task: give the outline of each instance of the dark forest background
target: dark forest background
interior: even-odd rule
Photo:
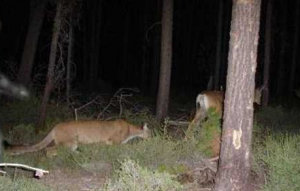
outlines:
[[[136,87],[140,89],[143,95],[152,97],[157,95],[160,55],[161,16],[162,2],[158,0],[82,0],[75,3],[72,13],[72,22],[66,18],[68,25],[74,28],[74,46],[72,76],[72,89],[82,93],[112,93],[122,87]],[[225,88],[227,65],[227,59],[232,1],[224,0],[221,7],[219,0],[174,0],[173,32],[173,52],[171,86],[171,98],[182,94],[188,99],[193,99],[200,92],[206,89],[210,77],[216,74],[217,51],[220,51],[219,83],[215,84],[214,89]],[[299,6],[296,0],[283,1],[276,0],[272,1],[273,7],[271,22],[271,28],[267,29],[271,33],[269,81],[270,99],[274,100],[290,95],[294,96],[293,91],[299,87],[300,75],[292,75],[292,71],[299,74],[298,43],[298,37]],[[21,1],[13,0],[0,0],[0,16],[2,23],[2,31],[0,35],[0,61],[1,71],[16,80],[24,49],[24,45],[33,13],[32,4],[36,6],[43,1],[25,0]],[[45,82],[51,44],[53,22],[56,8],[55,0],[46,4],[33,67],[30,84],[37,90],[42,90]],[[256,86],[263,84],[263,74],[264,70],[267,3],[262,0],[262,12],[261,16],[258,63],[256,78]],[[63,53],[58,53],[66,63],[67,55],[67,45],[62,42]],[[64,27],[63,31],[68,35],[69,27]]]

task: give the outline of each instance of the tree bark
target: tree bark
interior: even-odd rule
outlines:
[[[172,54],[172,38],[173,32],[172,34],[173,26],[173,0],[163,0],[162,24],[162,28],[161,51],[161,63],[160,67],[159,86],[157,97],[156,108],[156,118],[160,121],[164,119],[167,115],[168,111],[169,97],[171,77]]]
[[[29,25],[24,47],[21,60],[20,69],[19,69],[17,81],[22,84],[26,86],[30,84],[31,82],[31,75],[34,63],[37,46],[40,33],[43,22],[44,14],[45,16],[45,10],[46,2],[45,0],[39,1],[41,0],[32,0],[30,1],[31,5],[31,12]]]
[[[225,105],[223,126],[221,152],[215,187],[213,191],[246,191],[251,189],[249,179],[251,164],[251,149],[253,122],[253,106],[255,82],[255,76],[257,61],[257,53],[258,37],[260,13],[260,0],[235,0],[233,3],[232,18],[230,38],[229,62],[225,100]]]
[[[97,84],[99,76],[99,68],[100,62],[99,64],[100,44],[100,35],[102,24],[102,0],[99,0],[90,2],[93,6],[92,10],[91,25],[91,32],[92,36],[90,38],[91,49],[90,52],[91,56],[90,63],[90,68],[89,77],[90,75],[89,87],[90,91],[94,91],[97,86]]]
[[[290,70],[289,81],[289,94],[291,95],[294,89],[295,79],[296,70],[297,64],[298,55],[299,39],[299,25],[297,24],[295,26],[294,37],[292,50],[292,61]],[[300,9],[299,11],[300,1],[298,0],[296,1],[295,12],[295,23],[300,23],[299,22],[299,17]]]
[[[222,30],[223,26],[223,10],[224,4],[223,0],[219,1],[218,21],[217,30],[217,35],[216,52],[216,59],[214,77],[214,81],[213,79],[214,85],[214,90],[219,90],[220,88],[220,83],[219,85],[220,79],[220,70],[222,54],[222,38],[224,31]]]
[[[69,18],[70,18],[69,33],[68,50],[67,66],[66,75],[66,97],[68,104],[70,104],[70,100],[71,82],[71,75],[73,59],[73,55],[74,41],[74,31],[73,26],[72,13]]]
[[[282,15],[281,23],[280,23],[282,30],[280,34],[280,39],[281,43],[279,55],[279,65],[277,69],[277,77],[278,75],[277,82],[277,87],[276,91],[277,97],[279,97],[283,96],[285,79],[285,71],[286,69],[285,65],[286,61],[285,59],[287,43],[287,24],[286,26],[287,20],[287,2],[285,1],[281,1],[283,9],[282,7],[282,9],[283,11],[281,15]]]
[[[263,83],[265,87],[263,90],[262,103],[262,104],[265,108],[268,104],[269,100],[269,77],[270,73],[271,55],[271,40],[272,22],[272,14],[273,4],[273,0],[268,0],[267,5],[266,25],[265,34],[265,47],[264,64],[264,68]]]
[[[49,58],[49,62],[47,76],[45,88],[41,106],[40,109],[40,115],[37,122],[36,128],[37,132],[44,124],[46,117],[47,108],[47,104],[49,100],[53,85],[54,81],[54,73],[57,49],[58,41],[59,36],[61,27],[62,4],[62,0],[59,0],[57,3],[56,15],[55,16],[53,28],[52,34],[53,33],[51,45],[51,49]]]
[[[157,95],[158,85],[160,60],[161,48],[160,44],[161,38],[161,22],[160,24],[156,23],[154,23],[154,31],[152,45],[152,59],[153,57],[151,64],[151,82],[150,92],[152,96],[156,96]],[[156,6],[155,19],[153,20],[157,21],[161,19],[161,12],[162,7],[161,4],[161,0],[156,0]]]

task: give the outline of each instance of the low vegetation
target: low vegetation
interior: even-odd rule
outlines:
[[[4,156],[4,162],[10,162],[21,163],[49,170],[60,168],[66,168],[91,172],[108,174],[110,178],[107,182],[104,190],[111,191],[121,187],[128,190],[137,190],[136,183],[140,189],[144,186],[153,190],[182,190],[181,185],[177,182],[179,176],[196,167],[190,164],[196,164],[204,158],[211,156],[210,142],[213,134],[220,134],[220,116],[216,115],[214,111],[210,111],[208,119],[201,125],[201,130],[196,127],[193,136],[184,141],[182,137],[170,136],[170,128],[167,123],[160,125],[148,109],[144,108],[139,113],[124,108],[121,117],[135,124],[148,123],[153,132],[153,137],[145,141],[133,140],[127,145],[105,145],[101,144],[81,145],[78,152],[71,152],[62,147],[58,149],[58,154],[49,158],[44,151],[25,154],[21,156]],[[299,177],[300,168],[297,164],[300,157],[299,150],[300,137],[298,133],[300,114],[296,109],[286,109],[282,107],[270,107],[259,111],[256,115],[253,135],[255,163],[254,172],[264,182],[254,182],[263,190],[300,190]],[[39,140],[57,123],[71,118],[71,112],[66,111],[68,107],[52,105],[49,114],[45,129],[36,137],[33,124],[36,116],[37,102],[32,101],[36,108],[31,110],[32,106],[28,103],[14,102],[0,108],[0,117],[1,125],[10,125],[4,132],[8,141],[19,144],[23,143],[30,144]],[[32,179],[23,177],[22,174],[11,172],[14,177],[13,182],[11,176],[5,177],[0,177],[0,190],[50,190]],[[162,180],[167,185],[158,185],[156,179]],[[55,113],[62,113],[59,118],[55,118]],[[138,179],[134,178],[138,175]]]
[[[177,177],[166,172],[152,171],[146,168],[141,167],[139,164],[131,160],[124,160],[121,164],[120,170],[117,170],[118,177],[113,183],[110,179],[104,186],[103,191],[120,191],[118,190],[127,191],[178,191],[183,190],[183,186],[175,180]]]

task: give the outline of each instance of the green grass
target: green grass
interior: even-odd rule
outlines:
[[[0,191],[51,191],[51,189],[50,188],[43,185],[32,179],[27,178],[23,177],[16,177],[14,181],[10,178],[6,177],[1,177],[0,175]]]
[[[120,168],[117,171],[118,178],[114,182],[111,180],[108,181],[102,190],[103,191],[120,191],[118,190],[127,191],[178,191],[183,190],[183,186],[174,179],[177,177],[166,172],[152,171],[146,168],[141,167],[139,164],[129,159],[122,161]]]
[[[296,191],[300,190],[300,175],[299,177],[300,167],[299,163],[300,155],[300,135],[281,134],[268,137],[265,142],[265,146],[257,149],[256,156],[257,160],[260,165],[257,166],[264,168],[266,180],[266,183],[263,187],[262,191],[281,191],[283,190]]]
[[[118,182],[122,185],[126,183],[124,176],[130,176],[130,171],[123,175],[120,170],[125,161],[131,160],[138,164],[138,169],[151,175],[158,173],[166,173],[174,175],[185,172],[189,168],[181,161],[198,161],[200,156],[211,156],[209,145],[212,138],[215,133],[221,133],[220,124],[220,116],[216,115],[214,111],[209,111],[208,119],[201,124],[201,129],[197,127],[193,133],[193,136],[186,141],[179,138],[170,137],[166,127],[157,122],[149,110],[145,109],[139,112],[133,112],[129,110],[124,110],[121,117],[134,124],[141,125],[146,122],[152,131],[154,136],[148,140],[140,141],[134,141],[124,145],[106,145],[102,144],[80,145],[77,153],[69,151],[65,148],[59,146],[58,155],[51,158],[46,157],[45,151],[30,153],[18,156],[4,156],[4,162],[9,162],[20,163],[49,170],[60,168],[68,168],[78,170],[84,170],[98,173],[102,173],[105,169],[106,164],[110,164],[113,170],[111,173],[112,182]],[[267,180],[265,184],[261,186],[263,191],[276,190],[289,190],[293,191],[300,190],[300,180],[299,176],[300,168],[299,162],[300,156],[300,137],[299,133],[300,113],[297,109],[288,109],[281,107],[267,107],[256,113],[253,134],[253,150],[255,157],[255,171]],[[33,125],[37,116],[38,100],[33,99],[33,101],[23,102],[13,102],[0,109],[0,125],[12,124],[13,128],[8,131],[4,132],[6,139],[15,143],[24,144],[32,144],[43,138],[47,133],[56,123],[70,119],[70,112],[65,106],[49,105],[49,114],[46,123],[46,128],[36,137]],[[45,188],[28,178],[17,176],[14,181],[7,177],[0,177],[0,190],[27,190],[50,190]]]

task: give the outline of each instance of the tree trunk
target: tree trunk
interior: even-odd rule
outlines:
[[[34,62],[39,36],[43,22],[44,14],[45,16],[45,11],[46,1],[42,0],[43,1],[36,0],[32,0],[30,1],[31,5],[31,10],[30,21],[26,38],[24,48],[22,55],[20,67],[18,74],[18,78],[17,81],[22,84],[28,86],[31,82],[31,75]]]
[[[148,73],[147,68],[148,70],[148,42],[146,36],[143,39],[142,52],[142,65],[140,69],[140,86],[143,94],[144,94],[149,90],[147,86]],[[147,0],[145,0],[143,8],[144,13],[143,22],[143,31],[145,31],[145,33],[148,29],[149,17],[150,10],[149,12],[149,1]],[[146,33],[144,34],[146,35]]]
[[[102,23],[102,0],[100,0],[89,2],[93,4],[92,13],[92,17],[90,18],[92,23],[91,29],[92,31],[91,32],[92,36],[90,38],[91,49],[90,52],[91,56],[90,63],[90,70],[89,74],[90,78],[89,83],[90,91],[94,91],[97,86],[97,84],[99,76],[99,68],[100,62],[99,64],[100,44],[100,35]]]
[[[84,89],[86,92],[89,88],[89,81],[90,74],[89,76],[90,62],[91,58],[90,57],[91,46],[89,40],[91,35],[89,27],[91,25],[90,22],[90,14],[91,14],[89,10],[90,10],[90,1],[85,1],[84,6],[84,13],[86,13],[86,14],[83,18],[82,24],[83,32],[82,31],[83,37],[83,78],[83,84],[80,85],[83,85],[85,87]]]
[[[129,41],[130,39],[129,34],[130,36],[131,23],[130,12],[127,11],[124,16],[124,23],[122,44],[123,48],[122,53],[122,61],[121,66],[119,70],[119,74],[121,78],[121,82],[123,82],[123,84],[122,85],[126,83],[127,83],[128,71],[128,62],[129,58],[128,54],[130,50],[129,51],[130,46]]]
[[[221,75],[220,76],[220,82],[219,82],[221,90],[225,88],[225,84],[227,72],[227,62],[229,46],[229,41],[230,25],[231,17],[232,1],[230,0],[229,1],[225,1],[224,3],[225,8],[224,9],[225,14],[223,23],[224,23],[223,31],[224,29],[223,36],[224,34],[222,41],[222,58],[224,62],[225,63],[221,64],[220,70]]]
[[[40,109],[40,115],[37,122],[36,130],[39,131],[39,130],[44,124],[46,117],[47,108],[47,104],[49,100],[53,85],[54,77],[54,73],[57,49],[58,41],[59,36],[61,27],[62,4],[62,0],[57,2],[57,7],[53,28],[53,34],[52,38],[50,55],[46,82],[45,88],[41,106]]]
[[[73,55],[74,41],[74,33],[72,15],[70,15],[70,19],[69,34],[68,51],[67,67],[66,74],[66,99],[68,103],[69,104],[70,104],[70,100],[71,82],[71,75],[73,59]]]
[[[272,22],[272,14],[273,0],[268,0],[267,5],[266,25],[265,34],[265,47],[264,64],[264,68],[263,83],[265,87],[263,90],[262,103],[262,104],[265,108],[268,104],[269,100],[269,82],[271,55],[271,40]]]
[[[172,38],[173,32],[172,34],[173,26],[173,0],[163,0],[162,23],[162,28],[161,51],[161,63],[160,67],[159,86],[157,97],[156,108],[156,118],[160,121],[164,119],[167,115],[168,111],[169,97],[171,77],[172,52]]]
[[[250,190],[250,184],[249,179],[251,164],[251,149],[253,122],[253,106],[255,82],[255,76],[257,61],[257,51],[260,11],[260,0],[251,0],[247,1],[241,0],[235,0],[233,3],[231,30],[230,40],[229,61],[225,101],[223,128],[222,137],[221,152],[215,187],[213,191],[245,191]]]
[[[160,43],[161,39],[161,24],[156,24],[156,22],[153,31],[154,29],[154,32],[152,44],[152,54],[153,54],[152,58],[151,79],[151,95],[156,97],[157,93],[158,86],[159,72],[160,59],[161,49]],[[155,21],[160,20],[161,16],[161,0],[156,0],[157,8],[155,15]]]
[[[295,75],[297,64],[298,53],[299,39],[299,25],[297,24],[295,26],[294,37],[292,50],[292,61],[290,70],[289,81],[289,94],[291,95],[294,89]],[[300,1],[298,0],[296,1],[295,12],[295,23],[300,23],[299,22],[299,16],[300,10],[299,12]]]
[[[220,88],[220,83],[219,85],[220,79],[220,70],[222,54],[222,34],[225,32],[222,30],[223,26],[223,4],[224,6],[223,0],[219,1],[218,21],[217,31],[217,35],[216,52],[216,59],[214,77],[214,81],[213,79],[214,85],[214,90],[219,90]]]
[[[287,2],[285,1],[281,1],[282,5],[283,9],[282,7],[283,13],[280,15],[282,15],[281,24],[282,31],[280,34],[280,39],[281,43],[279,57],[279,65],[277,69],[277,77],[278,75],[277,82],[277,87],[276,91],[277,97],[279,97],[283,96],[285,79],[285,68],[286,70],[285,64],[286,62],[285,57],[287,41],[287,36],[286,38],[287,32],[287,24],[286,26],[287,20]]]

